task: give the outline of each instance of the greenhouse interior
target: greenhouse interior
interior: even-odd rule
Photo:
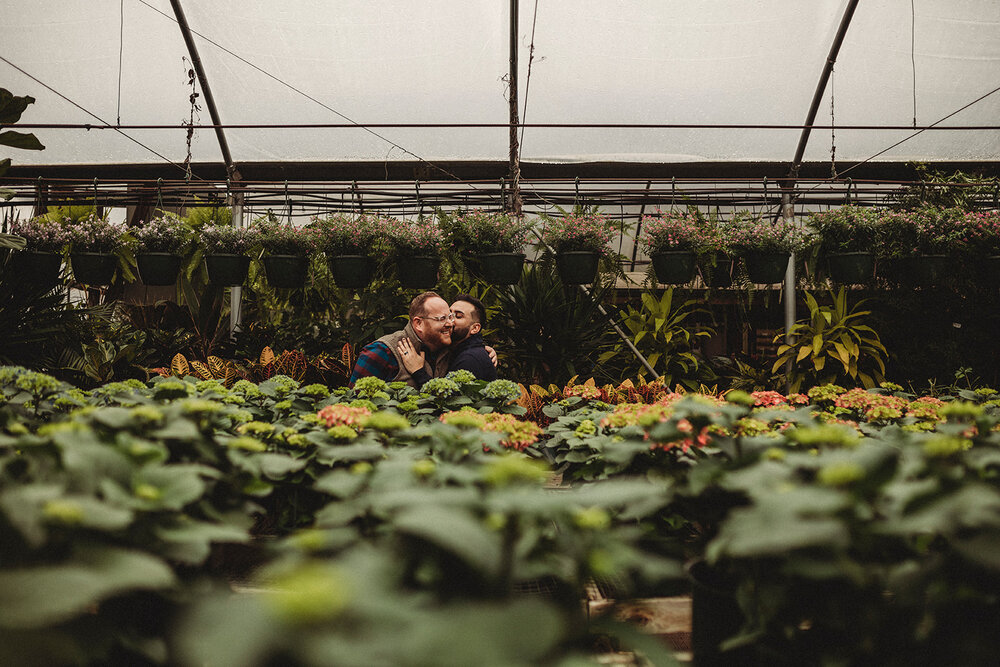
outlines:
[[[0,665],[994,665],[1000,642],[1000,4],[989,0],[708,0],[704,2],[521,0],[349,3],[126,0],[79,3],[0,1],[7,24],[0,60],[0,496]]]

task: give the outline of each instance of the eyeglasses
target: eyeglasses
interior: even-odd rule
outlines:
[[[450,313],[446,315],[436,316],[421,316],[422,320],[423,319],[433,320],[437,322],[454,321],[456,316],[452,313]]]

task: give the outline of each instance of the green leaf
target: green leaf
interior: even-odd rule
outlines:
[[[490,531],[465,510],[437,505],[431,505],[405,511],[395,518],[393,523],[396,531],[414,536],[427,541],[454,554],[472,566],[492,576],[499,572],[501,555],[500,550],[500,540],[498,534]]]
[[[273,480],[281,480],[290,473],[302,470],[306,465],[305,459],[297,459],[285,454],[271,453],[262,453],[257,455],[260,466],[261,473],[265,476]]]
[[[24,150],[44,150],[45,146],[40,142],[34,134],[18,132],[11,130],[0,132],[0,145],[4,145]]]
[[[161,428],[151,433],[154,438],[190,441],[199,439],[201,435],[194,423],[185,419],[173,419]]]
[[[218,524],[191,520],[182,516],[176,525],[156,527],[155,536],[165,543],[162,547],[164,555],[174,560],[193,565],[201,565],[210,554],[212,543],[244,543],[249,541],[249,534],[244,530],[228,524]]]
[[[0,572],[0,625],[22,629],[42,627],[62,622],[85,613],[102,600],[128,591],[162,589],[175,585],[174,573],[163,561],[148,554],[109,547],[95,547],[76,551],[68,562],[62,564],[13,569]]]

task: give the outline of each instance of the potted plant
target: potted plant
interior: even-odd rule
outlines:
[[[16,252],[12,258],[13,272],[26,282],[36,285],[49,287],[58,281],[63,258],[62,252],[69,241],[69,231],[58,221],[45,216],[41,216],[22,222],[11,223],[11,233],[23,239],[25,244],[23,249]]]
[[[905,210],[884,211],[880,223],[883,229],[882,254],[894,261],[899,270],[901,282],[919,285],[931,285],[940,283],[952,275],[952,264],[956,256],[965,255],[970,251],[965,211],[957,208],[924,207]]]
[[[241,286],[247,278],[251,258],[250,253],[253,247],[259,243],[259,231],[253,228],[228,225],[211,225],[201,228],[199,235],[201,244],[204,248],[206,266],[210,283],[215,285],[226,286]]]
[[[569,284],[593,283],[596,279],[600,257],[610,255],[610,244],[616,233],[614,222],[599,213],[578,209],[561,217],[544,216],[545,224],[542,236],[545,243],[552,247],[555,252],[557,269],[563,282]]]
[[[136,246],[136,262],[140,279],[145,285],[163,286],[175,284],[179,274],[183,257],[192,242],[192,230],[185,220],[174,214],[163,213],[132,231]]]
[[[376,245],[384,234],[383,228],[384,224],[381,218],[371,215],[334,214],[325,218],[314,218],[313,225],[317,231],[320,246],[326,255],[328,265],[335,282],[339,287],[357,289],[366,287],[373,278],[375,263],[371,255],[377,251]]]
[[[644,216],[641,221],[643,233],[641,242],[644,249],[649,256],[658,282],[663,283],[677,284],[690,282],[694,277],[697,264],[697,253],[705,239],[707,225],[697,209],[692,207],[684,210],[657,211],[656,216]]]
[[[523,250],[533,223],[525,218],[516,218],[502,212],[487,212],[481,208],[452,215],[438,214],[447,240],[455,249],[473,258],[487,282],[499,285],[512,285],[520,280],[525,257]]]
[[[254,227],[259,231],[261,244],[264,252],[263,261],[268,282],[275,288],[294,288],[303,286],[308,275],[309,257],[316,249],[317,241],[315,229],[311,227],[297,227],[291,224],[282,224],[269,214],[254,221]]]
[[[875,267],[875,258],[873,250],[877,245],[879,236],[881,211],[875,208],[846,205],[828,211],[812,214],[806,223],[816,234],[819,240],[818,247],[820,256],[826,261],[830,276],[834,282],[850,284],[863,283],[873,279]]]
[[[965,227],[972,251],[985,262],[986,274],[995,282],[1000,282],[1000,211],[971,211],[966,213]]]
[[[758,215],[747,211],[737,212],[732,220],[724,225],[723,233],[727,235],[734,250],[742,256],[749,280],[754,283],[777,283],[783,281],[791,252],[801,250],[806,246],[807,238],[805,231],[795,225],[782,219],[775,221],[765,220]]]
[[[71,243],[70,259],[75,280],[86,285],[107,285],[111,283],[118,260],[117,252],[125,245],[125,229],[121,226],[113,224],[96,213],[92,213],[69,228]]]
[[[397,263],[397,277],[404,288],[427,288],[436,286],[440,261],[440,251],[443,240],[442,232],[434,217],[421,217],[412,220],[389,218],[385,220],[387,236],[395,251]]]

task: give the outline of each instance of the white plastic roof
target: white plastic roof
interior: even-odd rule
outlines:
[[[267,0],[182,0],[223,124],[362,123],[507,123],[506,75],[508,69],[509,3],[501,0]],[[520,0],[520,94],[526,123],[802,124],[848,0]],[[22,123],[113,123],[181,126],[188,118],[187,52],[168,0],[0,0],[5,23],[0,51],[0,86],[38,100],[22,117]],[[874,0],[862,0],[853,18],[815,123],[829,125],[832,93],[835,125],[912,125],[926,125],[934,123],[1000,86],[1000,3],[995,0],[914,0]],[[229,129],[225,130],[235,161],[507,159],[509,134],[506,128]],[[799,129],[526,128],[523,133],[522,160],[597,160],[666,161],[792,160]],[[186,154],[185,130],[125,130],[136,142],[110,130],[36,129],[46,151],[3,151],[19,164],[181,162]],[[876,159],[994,161],[1000,157],[1000,131],[926,131]],[[835,131],[837,160],[864,160],[914,132],[901,130],[841,130]],[[1000,93],[995,93],[944,121],[943,126],[996,125],[1000,115]],[[194,161],[221,161],[219,145],[212,129],[196,131],[191,154]],[[831,131],[816,129],[804,159],[830,160]],[[198,122],[212,123],[202,97]],[[527,78],[532,31],[535,55]]]

